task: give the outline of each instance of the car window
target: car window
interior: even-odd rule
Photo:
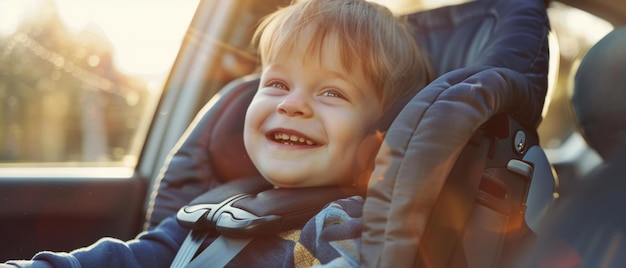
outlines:
[[[553,0],[548,9],[552,29],[558,41],[558,51],[560,55],[558,72],[554,92],[551,98],[551,103],[544,112],[545,116],[538,130],[541,138],[542,147],[550,149],[560,147],[576,130],[575,121],[570,109],[570,98],[569,93],[572,87],[573,77],[576,71],[577,63],[591,46],[613,29],[612,25],[603,19],[581,10]]]
[[[199,1],[187,0],[183,1],[63,0],[0,0],[0,167],[29,166],[134,166],[166,79]]]

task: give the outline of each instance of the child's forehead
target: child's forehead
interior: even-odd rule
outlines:
[[[364,76],[362,68],[355,68],[355,66],[361,66],[362,60],[357,52],[347,47],[348,40],[343,39],[339,33],[334,31],[328,31],[320,32],[318,28],[313,25],[309,25],[291,38],[273,47],[273,51],[269,51],[264,65],[283,62],[290,60],[298,60],[305,64],[313,64],[334,72],[349,75],[355,74]],[[350,57],[350,61],[341,59]]]

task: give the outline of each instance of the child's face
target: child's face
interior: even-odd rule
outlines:
[[[264,68],[259,89],[247,110],[244,134],[245,146],[252,161],[265,178],[277,187],[304,187],[339,184],[352,181],[357,175],[354,166],[356,161],[358,148],[366,136],[367,132],[382,114],[382,105],[373,88],[362,75],[357,65],[350,74],[340,65],[337,49],[325,43],[320,55],[309,55],[304,62],[305,54],[302,50],[295,49],[293,53],[274,62],[269,62]]]

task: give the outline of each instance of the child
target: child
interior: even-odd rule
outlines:
[[[257,32],[263,69],[260,88],[249,107],[245,124],[244,139],[247,151],[256,167],[266,179],[278,187],[303,187],[345,183],[352,183],[360,169],[353,169],[359,147],[369,129],[392,104],[408,94],[425,86],[429,78],[429,69],[406,26],[400,23],[383,7],[363,1],[340,1],[304,1],[274,13],[263,22]]]
[[[375,151],[361,159],[363,143],[368,137],[368,131],[392,104],[411,93],[424,87],[430,78],[428,66],[407,27],[395,18],[383,7],[360,0],[311,0],[299,2],[275,12],[263,21],[257,32],[262,68],[260,86],[249,107],[245,118],[244,139],[246,150],[263,177],[278,187],[306,187],[327,185],[352,184],[358,179],[368,177],[371,168],[358,163],[370,163]],[[358,265],[358,257],[355,253],[360,232],[361,197],[354,197],[331,204],[307,224],[302,231],[285,232],[278,237],[255,239],[228,265],[264,267],[312,265],[333,262],[337,264]],[[8,262],[19,267],[122,267],[168,267],[187,233],[173,217],[165,220],[156,228],[140,235],[135,239],[127,242],[104,238],[92,246],[69,253],[38,253],[32,261]],[[321,231],[328,231],[324,237],[318,231],[328,219],[341,224]],[[330,243],[332,239],[345,243]]]

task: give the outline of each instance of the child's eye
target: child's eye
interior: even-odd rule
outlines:
[[[277,81],[273,80],[275,81],[271,81],[266,85],[269,87],[280,89],[288,89],[288,88],[283,82]]]
[[[338,92],[334,90],[327,90],[322,93],[322,96],[328,97],[343,98],[345,99],[345,97],[341,94]]]

